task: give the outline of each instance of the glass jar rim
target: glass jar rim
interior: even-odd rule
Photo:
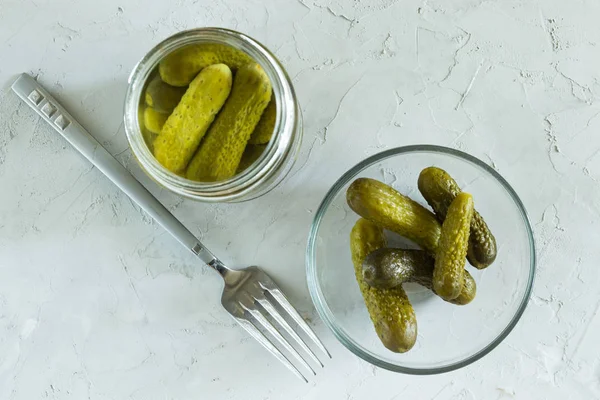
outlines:
[[[299,117],[296,96],[289,77],[280,62],[265,46],[245,34],[232,30],[221,28],[207,27],[182,31],[167,38],[152,48],[134,67],[129,77],[124,109],[124,124],[127,137],[133,152],[145,172],[162,186],[174,192],[189,198],[209,202],[235,201],[244,198],[274,173],[289,155]],[[275,126],[272,138],[259,158],[244,171],[227,180],[216,182],[197,182],[182,177],[164,168],[155,158],[146,144],[141,131],[138,109],[141,102],[143,89],[149,77],[164,56],[179,48],[199,43],[215,43],[231,46],[248,54],[264,69],[272,84],[274,97],[277,105]]]

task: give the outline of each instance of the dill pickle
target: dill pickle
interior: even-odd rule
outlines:
[[[255,162],[260,156],[263,152],[267,145],[248,145],[244,151],[239,165],[236,173],[239,173],[243,171]]]
[[[264,111],[256,127],[250,138],[248,143],[257,145],[260,144],[265,144],[269,142],[273,134],[275,126],[276,118],[276,102],[273,97]]]
[[[151,132],[144,127],[141,130],[144,141],[151,153],[152,152],[154,151],[154,141],[157,135],[157,134]]]
[[[471,195],[462,191],[456,197],[449,206],[446,217],[443,224],[438,247],[435,257],[435,261],[433,275],[433,283],[434,291],[441,297],[446,300],[451,300],[455,299],[460,295],[464,282],[464,269],[469,241],[470,228],[473,212],[473,200]]]
[[[159,64],[159,73],[161,78],[164,82],[173,86],[187,86],[203,68],[215,64],[223,63],[236,70],[253,61],[247,54],[230,46],[214,43],[201,43],[190,45],[174,51],[161,60]]]
[[[365,257],[370,253],[386,245],[383,229],[368,220],[360,218],[356,223],[351,232],[350,243],[353,262],[357,281],[376,332],[384,346],[393,352],[402,353],[406,352],[414,346],[417,336],[417,323],[414,310],[403,288],[399,286],[389,289],[380,289],[369,286],[364,280],[362,274],[362,264]]]
[[[374,179],[366,178],[359,178],[352,183],[346,193],[347,202],[351,209],[361,216],[385,228],[395,232],[413,241],[423,248],[433,253],[437,250],[438,243],[441,231],[441,226],[435,215],[411,199],[401,194],[391,187]]]
[[[406,250],[387,248],[383,248],[370,253],[364,260],[362,267],[363,278],[370,286],[380,288],[391,288],[420,277],[430,275],[430,281],[433,273],[434,259],[427,252],[420,250]]]
[[[440,221],[444,220],[449,206],[452,200],[462,191],[452,177],[445,171],[439,168],[434,167],[430,167],[423,170],[420,174],[418,181],[418,187],[422,195],[434,210]],[[467,258],[472,265],[479,269],[483,269],[491,265],[496,258],[497,252],[496,240],[483,218],[477,211],[474,211],[471,228]]]
[[[248,141],[271,97],[271,83],[263,70],[257,63],[251,63],[239,69],[235,76],[231,93],[222,110],[208,130],[206,137],[193,157],[187,169],[186,175],[188,179],[206,182],[224,180],[233,176],[237,170]]]
[[[144,121],[144,117],[145,107],[138,107],[137,111],[138,113],[138,119],[140,127],[141,132],[145,143],[149,150],[153,153],[154,151],[154,141],[157,136],[157,134],[148,130],[145,125]]]
[[[470,303],[474,299],[476,295],[477,289],[476,281],[469,272],[465,269],[463,272],[464,281],[463,286],[461,292],[458,297],[450,301],[452,303],[458,305],[465,305]],[[430,289],[433,290],[432,286]]]
[[[158,134],[160,133],[165,123],[169,116],[169,114],[163,113],[156,110],[150,107],[146,107],[144,111],[144,115],[143,116],[144,120],[144,124],[147,130],[153,133]]]
[[[405,282],[413,282],[421,285],[433,291],[433,284],[434,258],[430,256],[427,252],[420,250],[408,250],[387,248],[383,248],[370,253],[364,260],[362,266],[362,272],[365,282],[372,287],[383,289],[389,289],[400,285]],[[476,294],[476,285],[475,281],[468,271],[464,270],[464,282],[459,297],[448,301],[452,304],[463,305],[470,303],[474,298]]]
[[[163,82],[159,76],[155,76],[147,86],[145,92],[145,96],[144,96],[146,105],[158,111],[169,114],[173,111],[185,93],[185,88],[172,86]]]
[[[232,83],[232,73],[228,66],[223,64],[217,64],[204,68],[192,82],[179,103],[167,120],[154,143],[154,154],[157,160],[166,168],[175,173],[183,172],[196,151],[197,147],[229,95]]]

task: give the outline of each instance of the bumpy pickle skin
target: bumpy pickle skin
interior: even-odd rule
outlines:
[[[248,145],[244,151],[239,165],[237,169],[236,174],[241,172],[248,168],[251,165],[258,159],[265,149],[267,145]]]
[[[458,185],[450,175],[445,171],[439,168],[434,167],[430,167],[425,169],[420,173],[418,181],[418,187],[422,195],[434,210],[440,221],[444,221],[449,206],[452,201],[461,191]],[[478,269],[482,269],[486,268],[493,263],[497,255],[497,248],[495,238],[491,232],[482,216],[475,209],[471,225],[471,232],[469,240],[469,246],[467,257],[471,265]]]
[[[441,226],[435,215],[411,199],[401,194],[391,187],[379,181],[368,178],[359,178],[352,183],[346,192],[347,202],[351,209],[362,217],[411,240],[434,254],[437,248],[441,231]]]
[[[383,248],[370,253],[364,260],[362,266],[362,272],[365,282],[372,287],[383,289],[389,289],[400,285],[405,282],[413,282],[421,285],[433,291],[433,284],[434,258],[430,256],[427,252],[420,250],[410,250],[387,248]],[[465,305],[471,302],[475,298],[476,292],[476,284],[474,278],[470,275],[468,271],[464,270],[464,282],[459,296],[455,299],[449,300],[450,303],[458,305]]]
[[[259,121],[250,138],[248,143],[254,145],[265,144],[269,142],[273,134],[275,126],[276,120],[276,114],[277,110],[276,106],[276,102],[273,97],[264,111]]]
[[[147,130],[153,133],[158,134],[161,132],[162,128],[169,116],[169,114],[163,113],[156,110],[150,107],[146,107],[144,111],[144,115],[143,116],[144,120],[144,124]]]
[[[221,64],[216,64],[203,69],[192,82],[180,102],[166,121],[160,133],[154,143],[154,154],[157,160],[166,168],[175,173],[183,173],[217,114],[225,102],[230,92],[232,84],[232,73],[228,66]]]
[[[239,69],[236,74],[230,96],[212,125],[210,127],[204,140],[188,166],[186,174],[188,179],[204,182],[209,182],[225,180],[235,175],[248,141],[271,97],[271,83],[263,70],[257,63],[251,63]]]
[[[185,88],[172,86],[163,82],[159,76],[155,76],[146,87],[144,98],[146,105],[160,112],[170,114],[175,108],[185,93]]]
[[[357,281],[376,332],[384,346],[393,352],[402,353],[409,351],[415,344],[417,336],[417,323],[414,310],[404,290],[401,286],[390,289],[379,289],[369,286],[362,277],[362,264],[366,256],[377,249],[385,247],[386,242],[382,228],[367,220],[361,218],[356,223],[351,232],[350,238],[351,252]]]
[[[226,45],[214,43],[201,43],[199,44],[193,44],[174,51],[166,56],[159,64],[159,73],[161,78],[165,83],[178,87],[187,86],[195,77],[200,71],[210,65],[222,63],[227,65],[232,69],[236,70],[253,61],[246,53]]]
[[[444,299],[449,301],[458,298],[464,285],[464,269],[469,241],[470,226],[473,213],[473,200],[471,195],[462,191],[456,197],[449,206],[447,214],[443,224],[438,248],[435,257],[435,261],[433,275],[433,287],[435,292]]]

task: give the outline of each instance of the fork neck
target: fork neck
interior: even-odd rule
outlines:
[[[202,261],[207,265],[216,271],[224,278],[231,270],[225,266],[225,264],[220,260],[207,248],[202,245],[199,241],[195,241],[194,245],[191,247],[191,251]]]
[[[224,265],[224,263],[217,258],[216,257],[211,261],[206,264],[217,272],[224,278],[225,278],[228,273],[232,271],[230,269]]]

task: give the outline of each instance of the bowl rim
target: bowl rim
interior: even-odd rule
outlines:
[[[380,152],[363,160],[347,171],[338,179],[327,193],[317,210],[310,229],[305,257],[307,280],[308,287],[311,298],[320,317],[338,340],[350,351],[364,360],[374,365],[391,371],[414,375],[430,375],[450,372],[464,367],[480,359],[489,353],[501,343],[512,331],[525,311],[530,298],[535,278],[536,262],[535,242],[531,225],[526,209],[516,192],[504,178],[495,170],[487,164],[475,157],[462,151],[442,146],[421,144],[397,147]],[[462,360],[438,367],[428,368],[415,368],[396,365],[375,357],[365,350],[342,330],[337,324],[333,315],[326,302],[318,282],[316,266],[316,239],[320,224],[326,211],[339,191],[352,179],[365,169],[376,163],[388,158],[407,153],[439,153],[452,156],[474,164],[490,174],[502,185],[516,205],[524,222],[528,238],[530,251],[530,264],[528,280],[525,293],[515,314],[505,328],[487,345],[477,352]]]

